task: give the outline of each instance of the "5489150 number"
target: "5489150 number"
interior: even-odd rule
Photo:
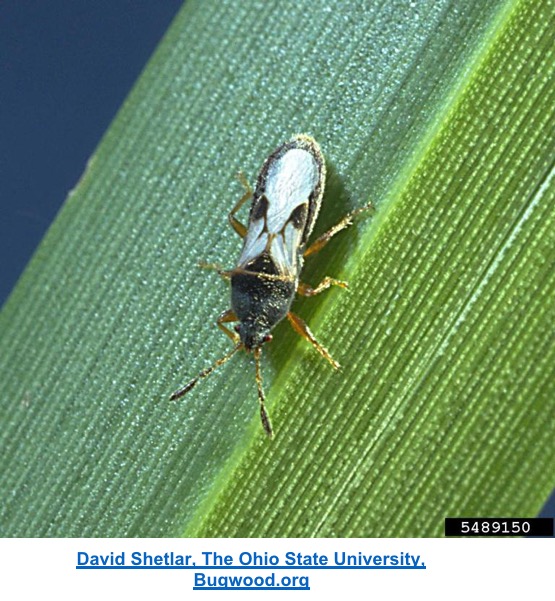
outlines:
[[[521,522],[516,520],[511,522],[505,521],[494,521],[490,523],[489,521],[476,520],[474,521],[463,521],[461,524],[461,533],[464,534],[472,533],[480,535],[495,534],[502,534],[506,535],[510,534],[514,535],[527,534],[530,532],[530,523],[526,521]]]
[[[445,536],[553,536],[553,518],[445,518]]]

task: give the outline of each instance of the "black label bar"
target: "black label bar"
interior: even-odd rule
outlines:
[[[473,518],[469,517],[467,518],[445,518],[445,536],[480,536],[484,537],[491,536],[495,537],[514,536],[554,536],[554,518]]]

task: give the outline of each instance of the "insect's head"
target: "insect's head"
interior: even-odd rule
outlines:
[[[263,344],[272,340],[269,327],[254,320],[245,320],[236,325],[234,329],[239,335],[241,341],[246,351],[250,352],[254,349],[260,348]]]

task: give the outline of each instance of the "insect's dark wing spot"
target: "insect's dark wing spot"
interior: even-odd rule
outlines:
[[[306,203],[296,207],[291,214],[288,221],[298,230],[303,230],[306,223],[308,212],[308,207]]]
[[[280,275],[280,272],[276,265],[274,260],[268,252],[264,251],[264,252],[254,259],[246,266],[249,271],[272,275]]]
[[[269,205],[269,202],[266,196],[263,194],[253,206],[252,211],[250,217],[250,221],[254,221],[258,220],[262,218],[266,218]]]

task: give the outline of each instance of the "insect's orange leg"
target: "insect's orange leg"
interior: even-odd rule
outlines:
[[[238,271],[235,269],[224,269],[222,265],[217,263],[209,263],[202,261],[198,262],[198,266],[204,269],[211,269],[217,271],[220,276],[224,279],[228,280]]]
[[[232,308],[221,313],[216,322],[219,329],[224,333],[236,344],[239,342],[239,337],[237,333],[230,330],[223,324],[238,321],[238,319]]]
[[[314,296],[333,286],[337,286],[345,289],[349,288],[347,282],[328,277],[326,277],[314,288],[302,282],[298,282],[297,292],[303,296]]]
[[[240,199],[231,211],[228,216],[229,221],[231,225],[241,238],[245,238],[247,231],[246,226],[239,221],[235,216],[235,215],[245,203],[252,197],[253,193],[251,188],[243,172],[238,172],[237,177],[246,190],[245,194]]]
[[[372,203],[368,203],[368,204],[349,213],[338,223],[314,241],[304,252],[304,258],[319,251],[328,243],[331,238],[341,231],[352,225],[354,218],[361,213],[370,210],[374,210],[374,207]]]
[[[317,351],[331,364],[334,369],[339,369],[340,367],[339,363],[333,359],[328,351],[316,339],[306,323],[298,316],[291,312],[287,312],[287,317],[293,328],[297,333],[310,342]]]

